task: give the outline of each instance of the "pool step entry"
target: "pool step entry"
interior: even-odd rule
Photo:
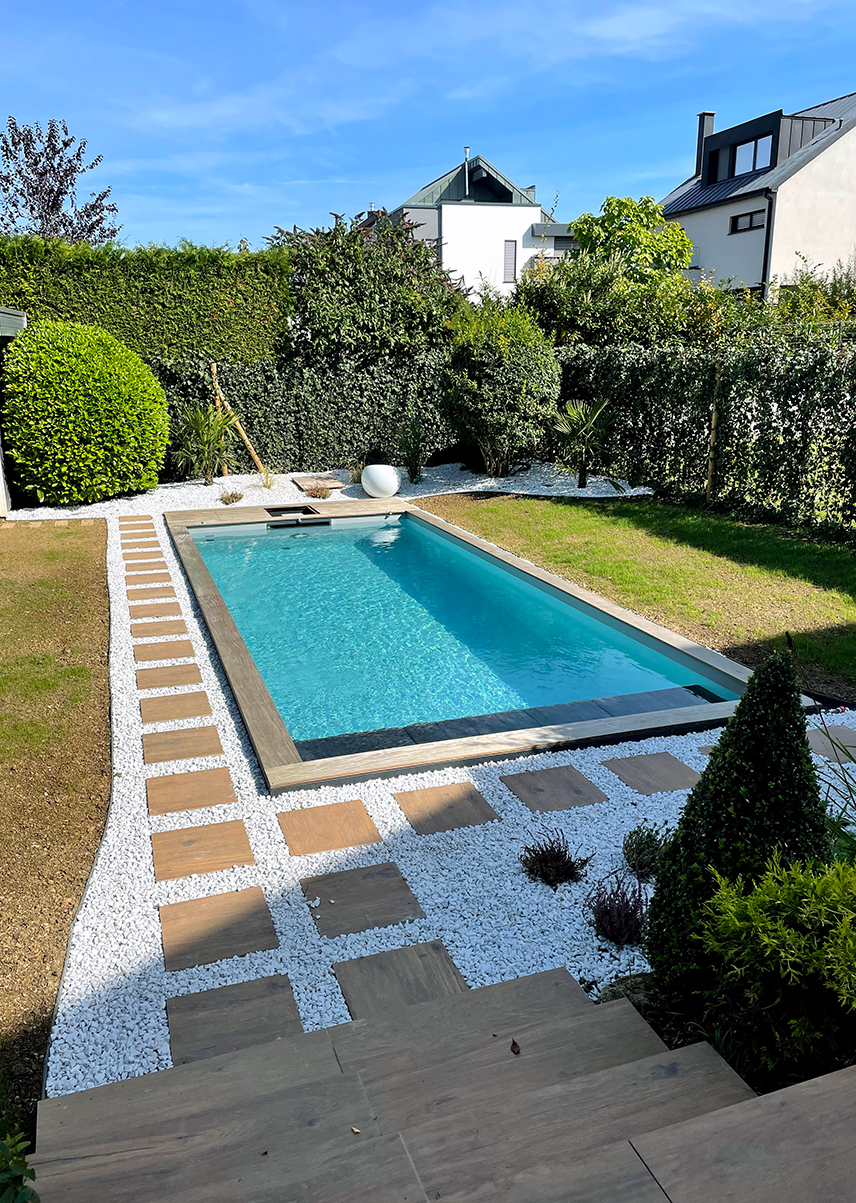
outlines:
[[[449,983],[437,997],[384,1009],[382,1015],[304,1034],[285,979],[210,990],[181,1009],[184,1062],[167,1070],[40,1103],[35,1168],[42,1203],[167,1203],[239,1198],[250,1203],[420,1203],[440,1199],[471,1203],[500,1199],[515,1203],[718,1203],[723,1198],[772,1203],[846,1197],[853,1166],[848,1118],[856,1101],[856,1068],[759,1099],[706,1042],[670,1051],[625,999],[595,1006],[564,968],[477,989]],[[238,1027],[259,1042],[218,1053],[219,1040]],[[257,1021],[269,1001],[275,1026]],[[824,1152],[812,1158],[811,1141]]]

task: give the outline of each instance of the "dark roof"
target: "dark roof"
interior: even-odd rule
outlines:
[[[482,156],[476,155],[467,162],[471,183],[470,192],[471,199],[477,186],[485,182],[485,187],[480,190],[495,194],[495,203],[505,203],[519,205],[536,205],[534,185],[524,189],[518,187]],[[432,207],[442,202],[464,201],[466,193],[465,164],[461,163],[445,174],[421,189],[395,210],[411,207]]]
[[[798,172],[824,150],[856,125],[856,93],[794,113],[791,117],[810,117],[832,119],[837,122],[815,136],[811,141],[776,166],[709,184],[703,185],[701,175],[696,174],[685,181],[664,198],[662,202],[665,215],[669,217],[722,204],[733,198],[748,197],[762,193],[767,189],[775,189]]]

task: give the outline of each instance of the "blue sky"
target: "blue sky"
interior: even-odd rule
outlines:
[[[557,216],[567,220],[598,207],[605,194],[662,196],[691,172],[697,111],[717,110],[717,129],[781,107],[787,112],[856,90],[856,24],[853,4],[818,0],[660,0],[539,5],[510,0],[461,0],[441,4],[287,3],[280,0],[173,0],[93,0],[81,6],[47,2],[9,6],[4,14],[0,53],[1,102],[21,123],[60,117],[105,160],[90,186],[111,184],[126,242],[259,243],[275,225],[315,226],[329,221],[329,211],[351,214],[374,204],[392,207],[461,160],[466,142],[522,187],[534,183],[547,210],[559,193]]]

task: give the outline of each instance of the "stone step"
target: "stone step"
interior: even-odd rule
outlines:
[[[519,1094],[496,1092],[490,1079],[483,1092],[471,1091],[469,1109],[403,1129],[401,1133],[428,1199],[442,1198],[445,1203],[491,1203],[498,1198],[517,1203],[531,1203],[534,1198],[526,1170],[573,1184],[577,1162],[597,1148],[634,1137],[654,1127],[665,1126],[755,1097],[749,1089],[708,1044],[697,1044]],[[509,1195],[506,1184],[518,1177],[519,1193]]]

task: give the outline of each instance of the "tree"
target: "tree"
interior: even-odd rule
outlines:
[[[78,142],[69,132],[65,123],[50,119],[45,133],[38,122],[31,126],[21,125],[10,115],[5,130],[0,135],[0,235],[31,234],[46,239],[61,239],[67,242],[97,245],[115,238],[121,228],[109,220],[118,212],[116,204],[108,203],[110,188],[90,194],[90,199],[81,205],[77,203],[77,186],[79,177],[101,164],[103,156],[98,156],[86,164],[86,140]]]
[[[650,272],[669,273],[689,268],[693,251],[692,242],[678,223],[666,221],[663,209],[652,197],[642,197],[638,202],[628,197],[622,198],[608,196],[601,206],[600,217],[587,212],[570,224],[569,228],[582,253],[587,253],[599,259],[614,259],[621,263],[626,274],[639,279]]]

